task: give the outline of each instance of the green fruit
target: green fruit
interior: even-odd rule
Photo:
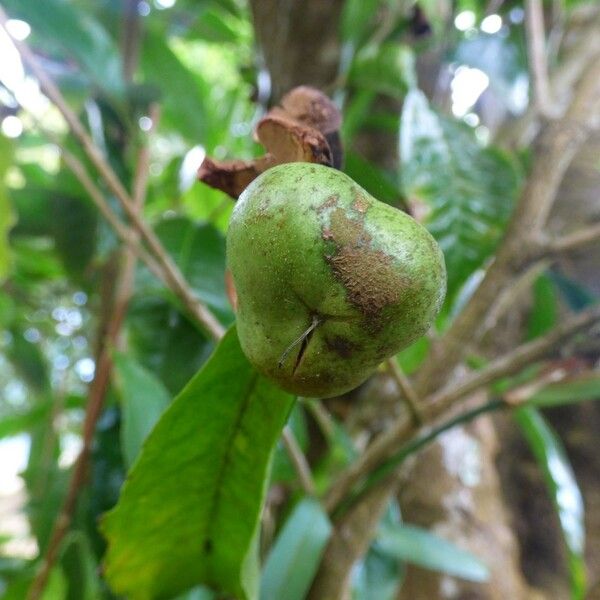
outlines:
[[[385,358],[392,356],[426,332],[437,315],[445,294],[446,278],[443,256],[436,242],[426,230],[408,215],[373,198],[345,174],[328,167],[306,163],[288,163],[269,169],[250,184],[240,197],[233,212],[227,236],[227,259],[238,295],[237,329],[242,349],[254,367],[286,390],[303,396],[330,397],[352,389],[365,380]]]

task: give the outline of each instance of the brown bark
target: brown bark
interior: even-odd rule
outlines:
[[[271,98],[276,101],[292,88],[299,85],[310,85],[321,89],[328,88],[336,78],[340,54],[340,46],[338,38],[339,21],[344,0],[250,0],[256,34],[266,65],[271,77],[272,93]]]

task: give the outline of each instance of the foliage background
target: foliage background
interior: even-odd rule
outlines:
[[[425,223],[444,249],[449,275],[449,294],[436,330],[444,333],[475,289],[497,248],[534,158],[540,121],[531,97],[523,2],[467,0],[293,2],[286,16],[292,24],[286,31],[278,3],[235,0],[172,1],[3,0],[11,33],[27,40],[128,190],[134,187],[141,149],[148,145],[148,188],[142,212],[196,294],[227,328],[235,320],[225,289],[224,235],[233,203],[222,193],[195,182],[195,172],[204,157],[249,159],[262,153],[251,130],[270,104],[294,85],[308,83],[324,89],[343,109],[344,170],[377,198],[411,212]],[[122,246],[60,154],[66,148],[94,172],[82,148],[0,30],[0,514],[0,592],[7,598],[24,598],[45,553],[82,441],[82,427],[115,306],[114,287],[124,259]],[[594,444],[600,423],[595,405],[584,401],[599,396],[597,336],[582,346],[564,345],[548,363],[496,384],[492,396],[533,379],[550,366],[566,369],[569,383],[537,401],[541,405],[571,404],[535,412],[527,408],[514,420],[504,416],[455,429],[403,470],[404,485],[381,521],[375,541],[352,574],[352,598],[433,598],[470,592],[476,597],[581,597],[600,580],[599,462]],[[114,598],[99,568],[106,550],[97,519],[116,503],[127,470],[157,418],[211,355],[216,346],[175,296],[141,264],[136,266],[124,320],[108,349],[113,366],[94,433],[87,475],[70,526],[49,576],[44,599]],[[470,349],[468,365],[474,370],[523,341],[536,339],[561,322],[567,312],[581,310],[598,298],[598,244],[580,253],[535,265],[504,299],[491,322],[480,323],[482,341]],[[262,530],[262,598],[305,598],[332,528],[318,504],[306,496],[281,442],[277,447]],[[300,402],[290,416],[290,426],[310,462],[318,492],[325,492],[345,465],[402,410],[391,376],[383,370],[351,396],[326,402],[326,426],[311,402]],[[547,58],[554,102],[561,107],[575,84],[571,74],[598,55],[599,10],[596,2],[545,2]],[[598,136],[582,148],[565,178],[551,221],[551,231],[568,231],[598,217]],[[424,338],[398,356],[398,362],[409,376],[426,360],[432,339]],[[208,586],[182,595],[188,600],[213,597]],[[112,209],[123,214],[116,199],[94,174]]]

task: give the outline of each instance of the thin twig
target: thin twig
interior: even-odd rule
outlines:
[[[79,141],[84,152],[123,208],[133,227],[139,231],[142,238],[163,269],[170,287],[198,323],[216,340],[222,337],[224,329],[214,315],[193,293],[179,269],[165,250],[155,233],[137,213],[130,196],[119,179],[89,135],[76,115],[69,106],[51,77],[46,73],[29,47],[26,43],[11,37],[13,42],[25,64],[29,67],[38,80],[43,91],[63,115],[71,131]],[[6,29],[7,16],[0,6],[0,24]]]
[[[282,440],[287,453],[298,476],[299,481],[305,493],[310,496],[314,496],[316,491],[314,480],[311,471],[310,467],[292,431],[289,426],[285,426],[282,433]]]
[[[583,246],[600,241],[600,223],[598,223],[563,236],[548,243],[546,247],[546,252],[553,254],[559,254],[579,249]]]
[[[568,318],[546,335],[521,346],[491,362],[486,368],[472,374],[456,384],[450,384],[421,401],[421,410],[425,423],[430,423],[467,395],[502,377],[513,373],[548,353],[562,341],[600,321],[600,304]],[[416,429],[411,419],[404,417],[399,419],[387,430],[375,439],[361,456],[340,474],[325,496],[324,505],[329,512],[333,512],[344,497],[360,479],[365,476],[413,434]]]
[[[422,417],[419,406],[419,399],[410,381],[401,368],[395,357],[390,357],[386,362],[386,364],[390,373],[394,379],[401,394],[402,398],[405,402],[414,423],[418,425],[422,423]]]
[[[546,50],[543,7],[541,0],[526,0],[525,7],[525,23],[528,52],[528,57],[530,76],[530,87],[536,108],[542,116],[549,117],[553,112],[548,76],[547,55]]]

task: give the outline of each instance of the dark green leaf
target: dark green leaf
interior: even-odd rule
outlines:
[[[45,358],[39,346],[26,340],[24,336],[24,329],[21,327],[15,327],[11,330],[12,338],[12,342],[9,346],[7,352],[8,356],[16,370],[23,379],[31,388],[37,392],[43,392],[49,389],[49,381],[48,366]]]
[[[482,582],[487,580],[489,576],[488,568],[472,554],[437,536],[423,529],[407,525],[389,525],[381,530],[376,539],[376,548],[381,552],[397,559],[417,565],[424,568],[442,572],[472,581]]]
[[[116,592],[135,598],[157,598],[181,592],[201,582],[244,599],[256,597],[258,582],[256,545],[259,520],[273,448],[287,419],[293,400],[257,374],[242,353],[233,327],[223,339],[211,358],[168,408],[148,438],[123,490],[116,508],[104,517],[102,528],[109,542],[106,563],[106,577]]]
[[[532,407],[524,407],[514,411],[515,418],[544,474],[546,484],[558,515],[568,554],[572,596],[573,600],[582,600],[585,594],[585,568],[584,551],[585,537],[583,500],[572,470],[560,440],[538,410]]]
[[[275,450],[271,475],[271,482],[292,482],[297,480],[297,472],[291,462],[289,455],[280,438]],[[291,430],[301,449],[305,451],[308,441],[308,435],[305,415],[301,404],[296,404],[291,412],[287,425]]]
[[[518,177],[511,161],[498,151],[480,146],[468,127],[441,117],[431,110],[423,93],[414,89],[406,97],[402,114],[400,139],[402,166],[402,177],[406,196],[411,200],[424,202],[430,210],[425,223],[440,245],[445,255],[448,278],[448,295],[452,296],[473,271],[482,265],[494,250],[511,212],[518,185]]]
[[[550,278],[546,275],[541,275],[535,282],[533,288],[533,304],[529,315],[527,333],[528,340],[544,334],[554,327],[557,321],[558,311],[558,303],[555,288]]]
[[[549,276],[568,305],[572,309],[578,311],[592,304],[598,299],[597,295],[576,281],[556,271],[550,271]]]
[[[146,293],[142,286],[138,286],[138,293],[132,301],[128,315],[128,328],[130,347],[138,362],[148,370],[155,374],[173,395],[177,394],[206,360],[213,349],[213,345],[202,332],[198,331],[197,326],[164,300]]]
[[[93,553],[88,539],[82,531],[71,531],[64,539],[62,545],[62,557],[61,562],[68,587],[68,592],[65,596],[66,600],[99,600],[100,596],[100,584],[98,576],[98,565]]]
[[[260,600],[304,600],[318,567],[320,559],[331,532],[331,525],[327,516],[318,501],[311,499],[304,499],[295,508],[279,535],[268,556],[261,580]]]
[[[164,219],[157,227],[156,233],[169,253],[173,258],[196,293],[209,307],[215,311],[224,323],[228,324],[233,321],[233,314],[226,294],[224,273],[225,269],[225,240],[222,234],[211,225],[203,224],[197,224],[183,217]],[[153,278],[151,283],[156,284]]]
[[[57,195],[52,197],[52,224],[51,229],[54,236],[56,250],[68,272],[74,277],[81,276],[92,259],[96,248],[96,230],[98,219],[98,212],[82,198],[65,197]]]
[[[168,404],[170,399],[169,393],[160,380],[136,361],[124,353],[116,353],[113,357],[115,369],[116,383],[120,392],[122,409],[121,416],[121,445],[126,464],[130,467],[138,455],[144,441],[151,430]]]
[[[389,178],[389,175],[382,170],[363,158],[357,153],[351,151],[347,153],[344,168],[344,172],[376,198],[381,201],[393,205],[397,205],[400,199],[400,185]]]

